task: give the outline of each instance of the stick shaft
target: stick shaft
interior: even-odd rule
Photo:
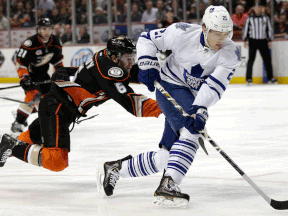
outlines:
[[[0,90],[2,90],[14,88],[20,87],[22,85],[14,85],[16,86],[12,86],[0,88]]]

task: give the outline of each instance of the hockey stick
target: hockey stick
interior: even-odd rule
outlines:
[[[40,92],[38,92],[35,96],[33,100],[29,102],[26,102],[15,99],[4,97],[0,96],[0,99],[3,99],[12,101],[28,105],[29,107],[33,108],[33,106],[39,102],[42,96],[42,93]]]
[[[33,85],[38,85],[51,83],[53,81],[49,80],[44,80],[46,81],[32,82]]]
[[[0,88],[0,90],[2,90],[14,88],[20,87],[22,85],[15,85],[17,86],[12,86]]]
[[[229,163],[257,192],[270,204],[273,208],[279,210],[283,210],[288,209],[288,200],[284,201],[279,201],[272,199],[268,196],[252,181],[236,163],[225,153],[223,149],[219,147],[216,143],[206,132],[201,132],[200,130],[200,132],[209,142]],[[177,109],[181,112],[183,116],[189,116],[183,109],[169,94],[161,85],[158,81],[154,81],[154,85]]]
[[[33,85],[38,85],[51,83],[53,81],[49,80],[44,80],[46,81],[32,82]],[[14,85],[16,86],[12,86],[0,88],[0,90],[2,90],[14,88],[21,87],[21,85]]]

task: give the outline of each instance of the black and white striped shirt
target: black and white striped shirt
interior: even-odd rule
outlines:
[[[273,31],[269,17],[265,15],[259,16],[251,15],[246,19],[245,26],[243,32],[243,40],[245,41],[249,39],[258,39],[256,40],[262,39],[266,39],[270,41],[273,39]]]

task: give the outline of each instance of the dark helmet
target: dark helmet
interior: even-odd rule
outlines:
[[[129,37],[125,36],[116,36],[108,40],[107,45],[108,56],[115,55],[119,60],[123,54],[135,54],[136,52],[136,47],[132,40]]]
[[[51,20],[48,18],[43,18],[39,20],[37,24],[37,31],[38,31],[40,27],[52,27],[53,29],[53,24]]]

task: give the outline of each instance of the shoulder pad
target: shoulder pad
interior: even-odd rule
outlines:
[[[27,47],[31,47],[32,45],[32,41],[29,39],[28,39],[24,41],[23,44],[23,45]]]
[[[121,68],[117,67],[111,67],[108,71],[108,76],[111,77],[118,78],[123,77],[124,73],[124,72]]]
[[[240,65],[241,61],[241,52],[237,46],[236,46],[234,42],[230,41],[233,42],[228,44],[222,49],[224,50],[221,50],[220,59],[219,59],[222,64],[227,66],[230,67],[236,68]]]
[[[112,80],[121,81],[125,80],[129,78],[129,75],[128,71],[123,68],[119,67],[118,64],[115,63],[103,54],[104,53],[100,51],[97,56],[94,57],[95,60],[97,65],[99,66],[100,73],[104,78]]]
[[[34,47],[36,43],[37,45],[41,43],[38,41],[37,34],[34,35],[26,39],[22,44],[24,47],[29,47],[27,48],[32,47],[33,47],[34,44]]]

